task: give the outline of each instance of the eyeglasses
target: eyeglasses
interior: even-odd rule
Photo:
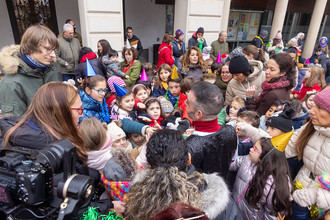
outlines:
[[[56,51],[55,50],[54,48],[44,47],[46,46],[41,46],[41,48],[45,49],[43,50],[46,54],[50,54]]]
[[[71,107],[71,110],[75,110],[78,111],[78,114],[81,115],[83,114],[83,110],[84,110],[82,107],[78,108]]]
[[[99,95],[103,95],[107,93],[108,92],[108,88],[102,89],[98,89],[92,88],[92,90],[95,90]]]

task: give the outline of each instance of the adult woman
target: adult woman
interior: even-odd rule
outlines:
[[[137,60],[138,58],[138,53],[136,49],[134,48],[128,48],[124,47],[122,53],[122,54],[124,61],[120,62],[121,66],[122,72],[126,74],[129,78],[124,80],[126,82],[127,86],[131,87],[135,84],[137,80],[140,76],[141,68],[141,64],[139,60]]]
[[[293,194],[294,201],[293,210],[293,218],[298,220],[301,219],[309,219],[309,207],[316,204],[316,211],[318,207],[327,211],[330,207],[330,192],[323,188],[319,187],[320,182],[319,182],[318,177],[325,173],[329,175],[330,171],[330,102],[330,88],[328,87],[316,95],[314,98],[315,105],[310,110],[311,120],[303,127],[294,133],[285,151],[286,157],[290,158],[298,156],[298,160],[303,160],[303,166],[299,171],[294,181],[296,188]]]
[[[112,51],[112,49],[109,42],[107,40],[103,39],[102,39],[98,41],[97,46],[97,50],[98,48],[97,54],[101,62],[103,62],[103,58],[106,59],[107,59],[108,54],[111,49]],[[107,57],[104,57],[105,56]]]
[[[252,97],[256,94],[256,87],[254,86],[248,88],[246,93],[247,101],[247,108],[252,110],[256,110],[260,115],[264,115],[273,103],[277,100],[289,100],[290,96],[290,91],[295,84],[296,78],[296,70],[293,64],[292,58],[288,54],[284,53],[273,55],[267,64],[266,71],[266,80],[261,84],[262,91],[260,95],[256,98]]]
[[[215,84],[220,88],[223,94],[223,96],[225,96],[227,88],[229,82],[232,78],[232,75],[229,70],[229,62],[228,62],[220,66],[218,73],[217,71],[216,81]]]
[[[175,61],[174,63],[177,67],[179,62],[179,61],[181,57],[182,57],[185,52],[184,34],[184,32],[182,30],[178,29],[175,33],[175,38],[172,42],[173,50],[173,54]]]
[[[166,33],[163,38],[162,44],[159,46],[158,51],[158,61],[157,68],[158,68],[163,64],[167,64],[171,66],[173,65],[175,60],[174,59],[173,55],[172,44],[173,36],[169,34]]]
[[[264,73],[262,70],[264,65],[260,61],[252,60],[248,60],[243,56],[238,56],[231,59],[229,65],[229,70],[232,75],[233,73],[233,78],[228,84],[226,92],[226,96],[225,105],[230,104],[232,100],[236,95],[240,97],[245,98],[246,89],[252,86],[256,86],[257,90],[255,94],[255,97],[259,95],[261,91],[261,85],[265,79]]]
[[[199,81],[202,77],[203,73],[206,72],[207,66],[205,62],[202,57],[202,53],[200,51],[198,47],[192,46],[194,47],[189,48],[185,54],[184,55],[181,61],[182,65],[180,71],[183,77],[191,77]]]

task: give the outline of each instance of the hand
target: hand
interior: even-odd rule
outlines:
[[[319,190],[315,187],[317,186],[309,188],[305,188],[298,190],[294,191],[293,196],[294,201],[300,205],[300,206],[305,207],[312,206],[310,205],[316,204],[317,190]]]
[[[147,127],[145,132],[146,134],[146,142],[148,142],[148,141],[151,136],[157,129],[156,128],[148,127]]]
[[[256,91],[256,86],[254,85],[249,87],[248,87],[246,91],[246,95],[247,97],[251,97],[255,95]]]
[[[83,80],[82,78],[78,78],[77,81],[80,85],[81,84]]]
[[[155,122],[155,124],[154,128],[156,128],[158,130],[162,129],[158,122]]]
[[[151,122],[153,121],[149,118],[145,116],[138,116],[138,118],[146,122]]]
[[[145,104],[141,103],[137,103],[137,107],[141,109],[145,109],[146,108]]]
[[[67,63],[66,61],[64,65],[67,67],[69,65],[68,61]]]
[[[117,213],[123,214],[125,212],[126,208],[126,203],[121,201],[112,201],[113,205],[114,205],[114,209],[116,212]]]

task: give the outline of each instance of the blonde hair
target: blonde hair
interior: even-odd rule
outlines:
[[[241,97],[237,96],[235,96],[232,101],[231,104],[234,102],[238,103],[239,105],[240,103],[241,108],[244,108],[245,107],[245,103],[243,99]]]
[[[160,167],[150,170],[148,170],[144,178],[140,181],[133,184],[128,195],[126,214],[125,219],[130,220],[136,219],[145,220],[153,216],[172,203],[179,202],[183,202],[196,207],[200,207],[200,194],[196,185],[188,181],[187,175],[183,172],[179,171],[177,167]]]
[[[321,88],[324,88],[326,86],[325,77],[324,69],[322,67],[314,66],[310,68],[311,76],[305,80],[305,86],[308,87],[313,87],[317,82]]]
[[[198,47],[194,46],[190,48],[189,48],[185,54],[184,53],[183,57],[181,61],[182,63],[182,67],[185,72],[188,72],[190,67],[190,58],[189,58],[192,51],[193,50],[197,51],[198,59],[198,63],[200,66],[202,71],[204,71],[206,70],[208,66],[206,62],[203,59],[202,54],[199,49]]]
[[[85,119],[80,123],[79,130],[83,140],[86,151],[92,151],[99,150],[105,143],[107,139],[107,136],[106,129],[103,125],[98,119],[93,117],[94,118],[89,118]]]

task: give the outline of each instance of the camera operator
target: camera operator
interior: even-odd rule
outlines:
[[[99,174],[96,170],[88,168],[86,164],[87,158],[87,154],[83,147],[83,142],[77,128],[79,119],[82,115],[83,110],[81,101],[78,93],[72,86],[58,82],[50,82],[42,86],[36,93],[32,100],[31,104],[25,113],[17,122],[10,118],[4,118],[0,120],[2,131],[5,135],[3,139],[3,147],[19,146],[30,149],[41,150],[51,143],[58,140],[65,139],[69,140],[76,149],[78,157],[75,166],[77,174],[88,175],[94,180],[94,187],[97,187],[100,178]],[[121,202],[111,202],[111,199],[99,200],[95,194],[93,197],[95,201],[86,205],[99,207],[101,212],[113,207],[121,212],[123,208]]]

